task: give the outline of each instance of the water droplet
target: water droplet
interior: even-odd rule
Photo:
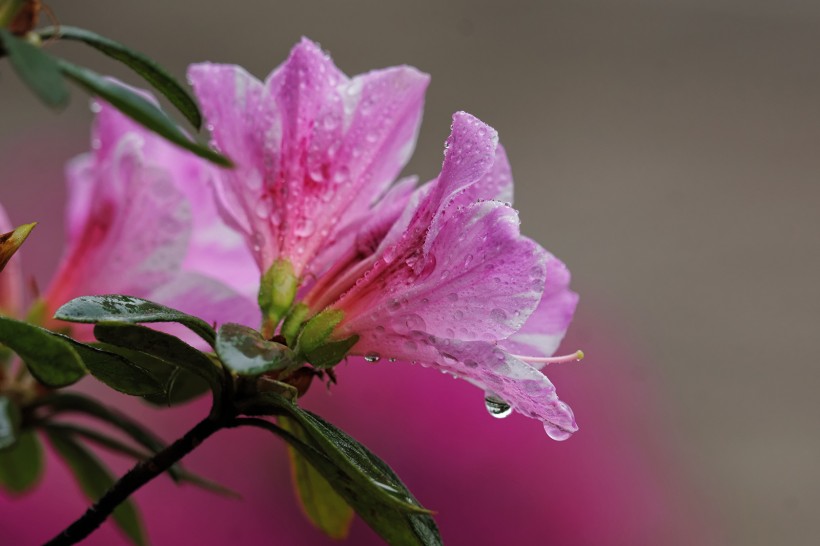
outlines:
[[[502,309],[498,308],[495,308],[490,311],[490,317],[494,320],[498,322],[505,322],[508,317],[506,312]]]
[[[464,361],[464,365],[468,367],[469,368],[474,369],[478,367],[478,363],[474,360],[468,359]]]
[[[569,438],[572,434],[572,433],[549,422],[545,422],[544,427],[545,431],[550,438],[556,441],[563,441]]]
[[[405,323],[406,327],[410,330],[424,331],[426,328],[426,324],[423,318],[416,314],[412,314],[405,317]]]
[[[309,219],[303,219],[297,226],[295,230],[294,229],[294,234],[299,237],[307,237],[311,235],[315,229],[315,225],[313,221]]]
[[[364,359],[368,362],[371,363],[375,363],[380,361],[381,357],[380,353],[374,352],[368,352],[368,353],[364,355]]]
[[[448,294],[447,299],[450,301],[456,301],[458,300],[458,296],[457,294],[453,292]]]
[[[398,360],[394,357],[390,357],[389,359],[388,357],[388,362],[395,362]]]
[[[339,167],[333,175],[332,179],[335,184],[340,184],[348,180],[350,176],[349,168],[343,165]]]
[[[392,299],[388,302],[387,306],[390,311],[396,311],[400,308],[401,304],[399,300],[394,298],[395,299]]]
[[[512,407],[501,399],[493,395],[489,395],[485,397],[485,406],[490,415],[496,418],[504,418],[508,416],[512,413]]]

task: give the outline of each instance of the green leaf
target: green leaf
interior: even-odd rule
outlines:
[[[54,38],[79,41],[91,46],[112,58],[123,63],[133,70],[167,98],[186,118],[198,131],[201,127],[202,119],[199,109],[195,101],[183,86],[178,83],[169,73],[153,60],[141,53],[132,50],[122,44],[84,29],[61,25],[57,27],[48,27],[37,31],[43,39]]]
[[[56,337],[49,331],[39,327],[5,317],[0,317],[0,341],[18,354],[26,364],[29,370],[39,381],[48,386],[57,388],[73,384],[85,375],[86,371],[80,358],[72,346],[68,342]]]
[[[11,447],[17,442],[21,420],[21,414],[19,406],[6,396],[0,395],[0,451]]]
[[[143,396],[161,394],[166,393],[163,384],[147,370],[119,354],[97,348],[81,343],[66,336],[54,334],[70,343],[78,353],[85,366],[93,376],[110,387],[125,394],[136,396]]]
[[[67,105],[69,98],[69,92],[60,70],[60,66],[57,60],[37,47],[16,37],[7,30],[0,28],[0,43],[5,49],[14,68],[18,75],[33,92],[48,106],[61,109]]]
[[[359,335],[354,335],[342,340],[329,342],[324,343],[317,348],[305,354],[306,360],[315,367],[320,368],[329,368],[336,365],[347,356],[351,348],[359,341]]]
[[[226,167],[233,167],[233,163],[229,159],[205,146],[192,140],[158,107],[148,100],[124,86],[116,82],[86,68],[58,59],[58,64],[63,74],[89,92],[102,98],[127,116],[171,142],[193,153],[218,165]]]
[[[122,355],[123,357],[145,369],[164,386],[161,394],[143,396],[145,400],[154,405],[172,406],[184,403],[197,398],[210,391],[208,383],[200,377],[169,362],[145,353],[99,342],[96,346],[104,350]]]
[[[12,493],[18,494],[26,492],[36,484],[43,472],[43,450],[40,442],[33,430],[26,430],[19,437],[16,443],[8,449],[0,450],[0,487]]]
[[[105,494],[114,484],[116,480],[112,474],[94,455],[79,444],[69,435],[56,430],[52,429],[47,431],[48,438],[57,453],[66,463],[78,482],[82,490],[91,501],[95,502]],[[134,505],[130,500],[126,500],[113,511],[113,518],[115,523],[134,544],[141,545],[146,544],[146,536],[138,513]]]
[[[26,239],[32,230],[37,224],[31,223],[25,224],[16,228],[11,232],[0,234],[0,272],[2,272],[10,259],[16,252]]]
[[[306,442],[286,432],[282,435],[332,486],[341,497],[383,538],[392,545],[434,546],[442,543],[437,527],[428,510],[424,509],[390,468],[362,445],[337,428],[311,413],[301,409],[282,397],[271,393],[263,393],[254,403],[253,410],[261,413],[265,402],[269,413],[287,413],[287,418],[294,420],[305,430]]]
[[[294,485],[297,496],[305,513],[312,523],[333,539],[343,539],[347,537],[353,520],[354,511],[314,466],[307,461],[292,445],[288,447]],[[281,415],[278,419],[278,425],[305,443],[310,441],[303,429],[298,423]]]
[[[268,371],[284,369],[293,363],[292,352],[283,344],[265,340],[260,333],[253,329],[239,324],[227,323],[219,329],[215,346],[216,352],[223,363],[239,375],[250,376],[256,376]]]
[[[100,296],[84,296],[73,299],[62,306],[56,311],[54,318],[70,322],[85,323],[123,323],[127,324],[176,322],[186,326],[212,346],[215,342],[216,334],[215,330],[203,320],[174,309],[143,299],[129,296],[117,295],[102,295]]]
[[[326,309],[312,318],[305,324],[304,328],[299,336],[297,349],[305,353],[313,352],[326,342],[336,326],[340,323],[344,316],[344,312],[336,309]]]
[[[222,375],[216,364],[207,356],[174,336],[153,330],[143,326],[128,324],[112,324],[100,323],[95,326],[94,331],[95,337],[102,342],[146,353],[192,373],[207,381],[214,395],[214,403],[218,404],[222,386]]]

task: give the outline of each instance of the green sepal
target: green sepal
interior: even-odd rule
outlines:
[[[305,304],[300,302],[294,306],[290,312],[286,317],[281,328],[281,335],[285,337],[286,342],[289,347],[294,347],[298,335],[305,320],[310,312],[309,307]]]
[[[324,476],[292,445],[288,445],[289,458],[294,489],[303,511],[310,521],[331,538],[339,540],[347,537],[355,513],[352,507],[333,488]],[[310,442],[308,435],[297,422],[284,416],[277,418],[278,425],[303,442]]]
[[[206,341],[209,345],[213,346],[216,335],[215,330],[203,320],[174,309],[140,298],[121,295],[80,296],[64,304],[56,312],[53,318],[70,322],[83,323],[121,323],[128,324],[177,322],[187,327]]]
[[[26,239],[32,230],[38,224],[34,223],[28,223],[20,226],[9,232],[0,235],[0,272],[2,272],[9,260],[17,251]]]
[[[41,29],[37,31],[41,38],[46,40],[52,38],[79,41],[93,47],[108,56],[124,64],[133,70],[171,102],[198,131],[201,127],[202,119],[199,109],[195,101],[183,86],[178,83],[169,73],[153,60],[143,54],[130,49],[124,45],[85,29],[69,26],[61,25]]]
[[[223,385],[221,372],[215,363],[206,355],[174,336],[139,325],[129,324],[114,324],[98,323],[94,329],[94,335],[101,342],[146,353],[192,373],[207,381],[212,391],[215,406],[219,404]]]
[[[56,429],[47,429],[46,433],[50,442],[59,456],[63,459],[73,474],[84,493],[93,503],[100,498],[115,484],[116,480],[112,474],[97,457],[81,445],[70,435]],[[134,544],[141,546],[147,543],[143,524],[134,504],[129,500],[125,500],[114,509],[112,516],[115,523]]]
[[[192,140],[157,106],[145,98],[126,87],[91,70],[71,63],[62,59],[57,59],[58,65],[63,74],[88,92],[101,98],[121,112],[143,126],[172,143],[195,154],[217,165],[225,167],[232,167],[233,163],[227,158],[204,145]]]
[[[306,323],[299,337],[297,344],[298,351],[308,354],[320,347],[330,336],[333,332],[334,328],[341,322],[344,316],[344,311],[333,309],[326,309],[313,317]]]
[[[86,371],[81,359],[70,343],[53,335],[50,331],[30,324],[5,317],[0,317],[0,341],[18,354],[34,377],[47,386],[57,388],[73,384],[85,375]]]
[[[54,335],[70,343],[82,360],[85,366],[94,377],[110,387],[122,393],[134,396],[143,396],[165,394],[164,385],[148,370],[131,361],[122,355],[117,353],[90,346],[59,334]]]
[[[7,449],[12,448],[18,439],[20,431],[20,426],[22,419],[20,409],[16,403],[7,396],[0,395],[0,451]]]
[[[306,360],[315,367],[320,368],[329,368],[335,366],[347,356],[351,348],[356,345],[359,339],[359,335],[354,335],[342,340],[329,342],[325,343],[312,351],[305,353]]]
[[[297,293],[299,281],[294,272],[292,264],[288,260],[277,259],[262,276],[258,297],[258,302],[263,315],[262,333],[267,338],[273,337],[276,327],[289,310]]]
[[[17,74],[36,96],[49,107],[61,109],[67,105],[70,97],[58,60],[43,51],[38,47],[16,37],[6,29],[0,28],[0,48],[4,48]]]
[[[265,340],[260,333],[253,329],[239,324],[228,323],[221,326],[218,332],[215,347],[216,352],[222,362],[236,374],[246,376],[257,376],[269,371],[286,369],[294,363],[292,351],[282,344]]]
[[[24,4],[25,0],[0,0],[0,28],[5,28],[12,24],[18,13]],[[2,54],[2,49],[0,49],[0,57]]]
[[[30,490],[38,481],[42,474],[44,465],[43,449],[40,441],[34,431],[29,429],[22,432],[13,446],[4,450],[0,450],[0,487],[11,493],[20,494]]]

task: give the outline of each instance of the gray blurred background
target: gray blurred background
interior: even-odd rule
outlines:
[[[264,78],[302,34],[320,42],[347,74],[406,62],[433,75],[418,147],[407,171],[428,179],[437,173],[452,111],[466,109],[498,129],[512,161],[524,231],[563,259],[574,273],[574,287],[582,296],[578,319],[609,326],[641,357],[646,373],[661,378],[664,421],[693,486],[732,544],[815,544],[820,536],[820,448],[816,420],[820,414],[819,377],[813,341],[820,328],[820,187],[820,3],[683,0],[634,2],[302,1],[297,2],[186,0],[153,1],[49,1],[62,23],[94,29],[151,55],[181,77],[188,62],[207,60],[238,63]],[[63,188],[53,184],[68,157],[87,149],[89,116],[85,95],[75,88],[71,108],[59,116],[43,108],[6,70],[0,76],[0,143],[5,161],[19,173],[21,161],[39,161],[38,171],[55,177],[3,182],[0,198],[11,213]],[[76,46],[60,45],[61,52],[110,74],[126,76],[114,63]],[[60,237],[59,222],[42,223],[40,237]],[[584,366],[607,366],[606,354],[593,354]],[[59,256],[40,257],[40,270],[50,270]]]

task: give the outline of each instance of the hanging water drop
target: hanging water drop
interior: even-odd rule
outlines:
[[[568,439],[572,434],[572,433],[568,431],[549,422],[544,422],[544,428],[548,436],[552,439],[556,441],[563,441]]]
[[[364,355],[364,358],[367,362],[372,363],[380,362],[381,356],[379,353],[375,352],[369,352]]]
[[[487,395],[485,398],[485,406],[490,415],[496,418],[505,418],[511,414],[512,410],[511,406],[502,400],[493,395]]]

